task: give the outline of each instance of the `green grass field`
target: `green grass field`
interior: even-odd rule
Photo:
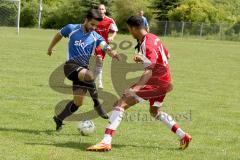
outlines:
[[[174,115],[183,129],[192,135],[193,139],[188,149],[184,151],[178,150],[178,141],[176,136],[170,132],[168,128],[159,122],[149,120],[148,104],[134,106],[128,112],[127,117],[123,121],[117,132],[117,136],[113,140],[113,151],[105,153],[94,153],[84,151],[87,147],[101,140],[107,121],[98,118],[93,120],[96,126],[96,133],[87,137],[81,136],[76,129],[76,123],[67,121],[61,133],[55,133],[52,118],[54,111],[54,106],[63,99],[71,99],[72,96],[56,92],[49,87],[48,80],[50,75],[54,69],[65,61],[67,40],[60,41],[52,58],[45,55],[49,43],[56,31],[48,30],[22,29],[19,37],[11,30],[4,28],[0,30],[0,125],[0,160],[84,160],[132,159],[167,160],[240,160],[240,137],[240,123],[239,119],[240,115],[239,105],[240,101],[240,42],[214,41],[174,38],[161,38],[172,56],[170,62],[174,86],[174,90],[166,97],[164,110]],[[110,58],[108,57],[104,64],[104,90],[116,94],[111,83],[110,68]],[[78,112],[92,110],[92,102],[86,97],[84,107]],[[127,55],[130,63],[134,49],[122,50],[118,49],[118,51]],[[120,42],[127,39],[136,42],[128,35],[118,35],[115,41]],[[141,75],[140,71],[132,75]],[[142,117],[147,115],[148,121]],[[137,114],[143,116],[138,119]]]

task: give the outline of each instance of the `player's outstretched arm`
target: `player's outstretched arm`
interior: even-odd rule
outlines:
[[[53,51],[53,49],[55,46],[62,38],[61,34],[58,32],[54,37],[51,42],[48,48],[47,54],[50,56],[52,55]]]
[[[99,45],[104,52],[106,53],[111,57],[118,60],[119,62],[121,60],[120,56],[116,51],[111,49],[111,48],[105,41],[101,41],[101,43]]]
[[[118,60],[119,62],[121,59],[121,58],[119,54],[114,50],[107,50],[106,53],[111,57]]]

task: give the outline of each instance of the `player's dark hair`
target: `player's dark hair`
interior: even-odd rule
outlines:
[[[97,7],[99,8],[102,4],[105,8],[106,8],[105,4],[101,3],[100,4],[99,3]]]
[[[93,19],[98,21],[102,21],[103,19],[99,13],[97,9],[90,9],[87,14],[86,17],[88,20],[92,20]]]
[[[128,26],[133,27],[137,27],[144,28],[144,22],[142,17],[140,16],[132,16],[128,18],[126,22],[128,25]]]

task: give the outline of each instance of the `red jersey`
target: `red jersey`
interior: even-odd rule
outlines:
[[[113,32],[117,32],[118,30],[118,29],[114,20],[111,18],[107,16],[105,16],[102,21],[99,22],[97,27],[96,32],[102,36],[108,44],[108,35],[110,30],[115,31]]]
[[[143,56],[144,64],[144,68],[148,68],[152,69],[152,78],[149,80],[153,82],[154,81],[157,83],[163,83],[161,82],[170,83],[171,81],[170,70],[168,62],[169,54],[167,50],[163,45],[160,40],[156,35],[149,33],[147,33],[143,39],[141,45],[141,49]]]

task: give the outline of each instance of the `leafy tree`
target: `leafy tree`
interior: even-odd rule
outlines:
[[[240,34],[240,16],[238,16],[236,22],[232,25],[231,26],[227,31],[226,29],[226,33],[225,31],[226,35],[227,35],[233,38],[236,37],[237,37],[238,40],[240,37],[239,38]]]
[[[21,9],[20,22],[20,26],[23,27],[33,27],[37,25],[38,9],[38,4],[36,0],[32,0],[34,1],[29,2],[31,1],[23,1],[23,5]]]
[[[151,7],[153,10],[154,8],[154,14],[156,15],[156,19],[160,20],[161,21],[169,20],[168,15],[169,10],[173,10],[180,4],[181,0],[153,0]]]
[[[43,28],[53,28],[58,29],[69,23],[81,23],[83,20],[83,16],[84,18],[87,9],[83,7],[80,1],[61,1],[63,2],[59,3],[57,7],[48,11],[48,13],[44,12],[48,15],[44,15],[45,19],[43,23]]]
[[[111,15],[111,11],[112,5],[114,1],[112,0],[81,0],[82,7],[83,6],[86,8],[93,8],[97,9],[97,8],[99,4],[104,4],[106,6],[107,12],[106,14],[109,15]]]
[[[153,15],[150,8],[148,7],[151,5],[151,1],[149,0],[133,0],[129,1],[123,0],[116,0],[113,6],[113,16],[116,21],[116,22],[118,26],[119,30],[124,32],[127,31],[126,22],[127,18],[132,15],[136,15],[138,14],[140,10],[142,10],[146,13],[144,14],[150,22],[153,16]]]
[[[90,8],[95,8],[99,5],[98,4],[102,3],[106,5],[106,7],[110,6],[109,0],[77,0],[79,1],[74,0],[66,1],[63,0],[56,3],[55,3],[53,7],[51,7],[45,6],[45,11],[43,14],[44,19],[43,20],[43,28],[56,28],[56,29],[60,28],[65,25],[69,23],[82,23],[87,12]]]
[[[239,0],[210,0],[213,4],[215,6],[218,8],[222,8],[228,12],[232,13],[230,14],[232,15],[238,17],[236,16],[240,15],[240,4]]]
[[[13,3],[5,2],[7,1],[0,0],[0,26],[3,25],[8,26],[12,26],[16,24],[17,12],[17,10]]]
[[[210,0],[213,5],[216,6],[221,13],[225,13],[222,15],[224,18],[223,20],[227,22],[232,23],[237,22],[238,18],[238,17],[240,14],[240,5],[239,0]]]
[[[168,14],[169,19],[173,21],[180,21],[197,22],[214,23],[219,22],[219,11],[207,0],[185,0],[185,1],[181,3],[181,5],[176,8],[169,11]]]
[[[53,6],[57,4],[59,1],[60,0],[42,0],[42,3],[49,6]],[[38,1],[39,1],[40,0],[38,0]]]

